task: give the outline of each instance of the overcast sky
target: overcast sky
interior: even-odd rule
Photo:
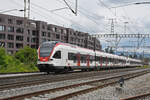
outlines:
[[[124,22],[128,22],[127,26],[126,33],[150,33],[150,13],[149,8],[150,10],[150,4],[133,5],[122,7],[120,7],[115,9],[111,9],[109,8],[114,7],[122,5],[131,4],[137,2],[149,2],[149,0],[78,0],[78,13],[76,17],[69,9],[65,9],[53,12],[54,9],[58,9],[60,8],[67,7],[63,0],[30,0],[31,2],[31,14],[30,18],[32,19],[44,21],[50,24],[54,24],[66,27],[72,28],[79,31],[87,32],[92,34],[97,33],[110,33],[110,30],[111,22],[109,19],[115,18],[116,20],[114,24],[115,24],[115,33],[124,33]],[[0,13],[4,13],[2,12],[5,11],[13,9],[23,9],[24,7],[24,0],[1,0],[0,7]],[[12,11],[10,12],[6,12],[3,14],[9,14],[17,16],[22,16],[23,18],[23,12],[16,11]],[[75,0],[66,0],[73,10],[75,9]],[[105,44],[104,41],[105,39],[99,40],[104,44],[103,47],[107,46],[109,44]],[[119,44],[126,44],[128,40],[124,40]]]

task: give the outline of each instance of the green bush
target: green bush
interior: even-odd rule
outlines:
[[[37,57],[36,50],[28,47],[25,47],[25,48],[18,51],[15,55],[16,56],[10,55],[6,53],[4,48],[0,48],[0,73],[21,72],[31,72],[38,71],[38,69],[35,65],[37,60],[36,61]]]
[[[15,55],[15,57],[21,61],[22,63],[29,64],[36,64],[37,60],[37,53],[36,49],[33,49],[27,46],[26,47],[18,51]]]
[[[0,48],[0,65],[3,65],[5,62],[6,53],[4,48]]]

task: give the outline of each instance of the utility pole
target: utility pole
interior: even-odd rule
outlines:
[[[124,22],[124,34],[126,34],[126,30],[128,22]]]
[[[29,19],[30,17],[30,0],[24,0],[24,18],[25,18]]]
[[[24,11],[24,32],[27,33],[28,32],[29,24],[28,25],[29,22],[28,21],[30,17],[30,0],[24,0],[24,10],[21,11]],[[24,47],[27,43],[28,42],[24,42],[23,46],[24,44]],[[25,36],[24,39],[27,39],[27,36]]]
[[[115,19],[113,18],[109,19],[111,22],[111,34],[114,34],[114,27],[115,27],[114,23]]]
[[[109,19],[111,22],[111,34],[115,34],[115,23],[116,19],[114,18]],[[115,53],[117,53],[118,43],[119,45],[120,39],[118,39],[118,35],[116,35],[115,38],[115,44],[114,42],[115,46]]]

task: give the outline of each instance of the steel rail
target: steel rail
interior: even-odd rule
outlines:
[[[32,81],[30,81],[32,80],[28,81],[23,82],[25,81],[17,82],[15,82],[7,83],[0,85],[0,91],[4,90],[9,89],[20,87],[22,87],[34,85],[42,84],[51,82],[52,81],[48,78],[45,79],[44,77],[44,79],[40,79]],[[112,72],[106,73],[104,74],[111,74],[113,72],[114,73],[127,71],[129,70],[118,70],[120,71],[116,70],[112,70]],[[131,69],[133,70],[129,69],[131,71],[136,69]],[[38,76],[40,75],[36,75],[33,77]],[[19,78],[21,78],[20,75]],[[138,68],[137,70],[139,70]],[[25,77],[26,77],[26,76],[25,75]],[[28,77],[29,77],[29,76],[28,75]],[[17,76],[17,78],[18,78],[18,77]]]
[[[73,88],[85,85],[89,85],[95,83],[105,81],[111,79],[118,78],[122,77],[120,76],[127,77],[126,79],[128,79],[136,77],[144,74],[149,73],[149,71],[142,71],[139,73],[140,72],[131,73],[124,75],[120,75],[107,78],[105,78],[98,80],[91,81],[77,84],[67,86],[56,88],[45,90],[36,92],[30,93],[25,94],[11,97],[0,99],[1,100],[18,100],[27,98],[40,95],[44,94],[58,91],[66,89]],[[83,92],[80,91],[73,93],[65,95],[64,96],[64,97],[62,96],[51,99],[54,100],[60,100],[60,98],[66,98],[66,97],[69,98],[73,96],[77,95],[81,93],[86,93],[84,92],[88,93],[86,91],[90,92],[91,90],[95,90],[99,88],[109,86],[107,85],[113,84],[118,82],[118,79],[117,80],[109,83],[104,83],[104,85],[101,85],[96,87],[83,90],[81,91]]]
[[[75,96],[87,93],[94,91],[98,89],[100,89],[106,87],[110,85],[112,85],[118,82],[119,81],[112,81],[114,82],[107,83],[103,85],[98,86],[86,89],[79,91],[68,94],[56,97],[57,98],[48,99],[51,100],[65,100],[69,98],[71,98]],[[144,74],[146,73],[141,73],[141,74],[133,76],[130,77],[125,79],[126,80],[139,76]],[[125,76],[126,76],[126,75],[125,74]]]
[[[119,100],[133,100],[137,99],[144,98],[148,96],[150,96],[150,93],[144,93],[146,94],[142,94],[130,97],[121,99]]]

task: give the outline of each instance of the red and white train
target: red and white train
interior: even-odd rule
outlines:
[[[65,43],[63,43],[55,41],[49,41],[51,42],[46,42],[42,43],[40,47],[38,49],[38,60],[37,64],[40,71],[49,73],[50,72],[69,71],[76,69],[80,69],[85,71],[88,70],[94,70],[94,69],[98,70],[102,68],[111,68],[126,67],[130,67],[141,66],[142,64],[141,60],[133,59],[126,57],[116,55],[103,52],[99,51],[89,50],[91,49],[81,48],[81,47]]]

